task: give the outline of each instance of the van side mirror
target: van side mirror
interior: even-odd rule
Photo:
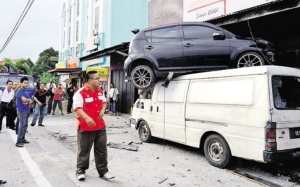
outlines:
[[[215,32],[214,34],[213,32],[213,39],[216,40],[224,40],[225,38],[225,37],[224,33],[219,32]]]
[[[168,85],[174,74],[174,72],[169,72],[168,76],[165,81],[161,86],[165,87],[166,89],[168,86]]]

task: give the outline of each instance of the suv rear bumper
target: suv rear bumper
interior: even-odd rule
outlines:
[[[263,157],[265,162],[276,163],[284,162],[285,161],[289,161],[295,159],[300,159],[300,149],[292,149],[294,150],[278,151],[274,152],[264,151],[263,153]]]

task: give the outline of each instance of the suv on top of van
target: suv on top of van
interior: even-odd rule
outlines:
[[[25,76],[27,77],[29,81],[29,86],[28,84],[27,90],[30,96],[31,97],[35,95],[36,89],[34,85],[33,77],[29,75],[25,75],[16,73],[0,73],[0,90],[3,91],[5,89],[7,80],[10,80],[14,82],[14,81],[20,83],[20,79]]]
[[[262,39],[239,37],[222,28],[209,23],[197,22],[185,22],[181,23],[165,25],[161,26],[148,28],[143,30],[133,30],[132,32],[136,34],[130,42],[129,51],[129,55],[124,63],[124,72],[127,80],[131,79],[136,87],[140,89],[146,89],[155,83],[155,77],[166,77],[169,71],[174,71],[180,73],[208,71],[221,69],[246,67],[255,66],[259,66],[267,64],[271,64],[275,62],[273,44]]]

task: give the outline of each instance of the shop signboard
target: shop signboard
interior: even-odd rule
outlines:
[[[260,5],[271,2],[277,0],[222,0],[184,0],[183,3],[184,3],[183,14],[183,21],[205,21],[214,18],[246,9]]]
[[[78,68],[78,58],[76,57],[74,58],[72,58],[68,60],[68,68]]]
[[[62,62],[59,62],[55,64],[55,68],[66,68],[66,62],[64,61],[60,61]]]
[[[108,80],[108,68],[103,68],[91,67],[87,67],[86,69],[86,73],[88,73],[90,71],[97,71],[100,77],[100,81],[103,82],[107,82]]]

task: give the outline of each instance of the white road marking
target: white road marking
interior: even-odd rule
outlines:
[[[25,147],[21,148],[16,147],[16,149],[18,149],[21,156],[24,162],[31,173],[36,183],[39,187],[52,187],[52,186],[43,174],[36,163],[32,160],[27,150]],[[8,131],[15,144],[16,140],[16,136],[15,131],[9,130]]]

